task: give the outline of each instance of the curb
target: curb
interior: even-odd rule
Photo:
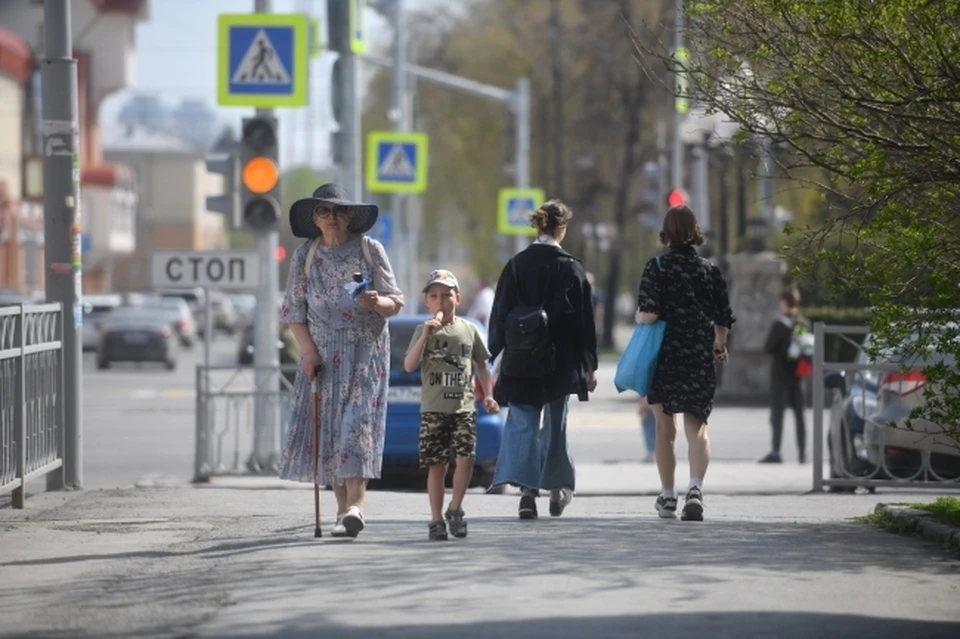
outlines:
[[[927,511],[891,504],[878,503],[873,513],[887,520],[887,527],[902,534],[913,534],[930,541],[935,542],[954,552],[960,552],[960,528],[937,521],[933,514]]]

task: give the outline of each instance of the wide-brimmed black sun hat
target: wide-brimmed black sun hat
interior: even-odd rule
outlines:
[[[310,239],[318,237],[322,232],[313,221],[315,205],[319,202],[323,202],[342,207],[352,209],[354,213],[348,228],[350,232],[358,235],[366,233],[373,227],[377,220],[379,212],[377,205],[350,201],[345,189],[337,184],[328,183],[318,187],[314,192],[312,197],[298,200],[291,206],[289,216],[292,233],[296,237]]]

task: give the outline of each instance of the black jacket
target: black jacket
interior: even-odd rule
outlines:
[[[800,323],[808,327],[806,320],[800,316],[792,317],[781,315],[772,323],[765,340],[764,352],[772,356],[771,363],[771,374],[772,380],[778,382],[800,380],[795,376],[796,361],[789,358],[788,353],[792,339],[794,323]]]
[[[545,244],[534,244],[512,258],[504,268],[498,281],[489,329],[489,348],[494,359],[505,349],[505,321],[511,310],[521,305],[539,305],[546,295],[552,280],[553,288],[545,309],[548,316],[550,337],[557,350],[556,368],[552,373],[539,379],[523,379],[502,375],[497,381],[494,396],[502,404],[516,403],[540,406],[565,396],[578,393],[585,384],[588,374],[596,370],[598,361],[592,292],[583,267],[579,260],[557,246]],[[511,265],[515,261],[519,292],[515,284]]]

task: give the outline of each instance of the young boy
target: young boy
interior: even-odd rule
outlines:
[[[499,413],[499,406],[492,396],[492,376],[487,365],[490,354],[476,326],[472,323],[456,316],[456,309],[461,300],[458,281],[450,271],[436,270],[431,273],[423,290],[426,306],[432,317],[416,329],[404,360],[404,369],[410,373],[421,367],[422,392],[419,443],[420,467],[428,469],[427,487],[431,511],[428,538],[432,540],[448,540],[447,526],[456,538],[467,537],[467,525],[461,505],[472,475],[476,449],[476,419],[473,375],[475,368],[484,396],[484,409],[491,413]],[[446,513],[442,515],[449,456],[451,445],[457,457],[453,483],[453,495]]]

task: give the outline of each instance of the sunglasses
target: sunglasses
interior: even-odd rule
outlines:
[[[322,219],[328,219],[333,216],[344,218],[349,217],[350,213],[350,209],[342,207],[318,206],[314,208],[314,215]]]

